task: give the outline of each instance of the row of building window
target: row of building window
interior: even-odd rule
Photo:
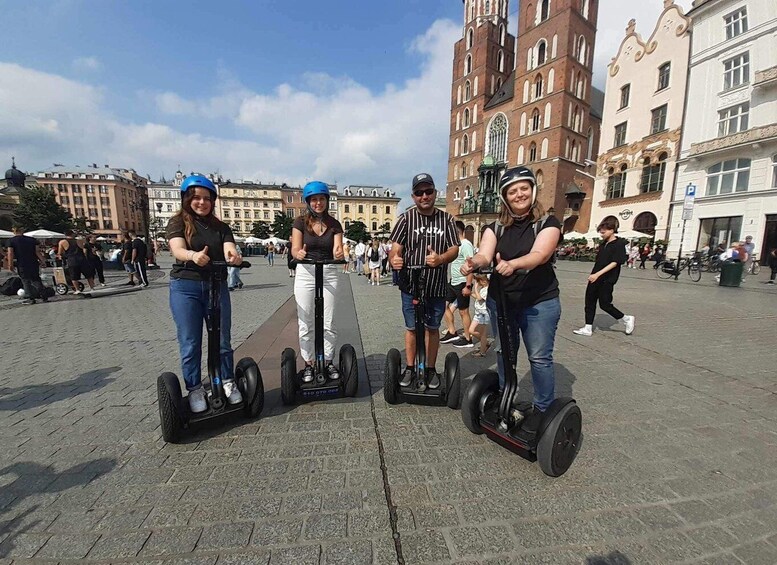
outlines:
[[[270,203],[263,201],[242,201],[242,207],[247,208],[258,208],[256,207],[271,208]],[[236,207],[241,205],[241,201],[235,200],[223,199],[221,203],[223,207],[235,206]],[[281,203],[277,201],[272,201],[272,208],[279,208]]]
[[[641,194],[660,191],[663,190],[663,184],[665,175],[667,154],[661,152],[656,163],[651,163],[651,159],[646,157],[643,161],[639,189]],[[620,198],[624,197],[627,172],[627,165],[622,163],[617,172],[611,167],[608,171],[606,194],[606,199]]]

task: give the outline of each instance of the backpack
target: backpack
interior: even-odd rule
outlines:
[[[379,261],[379,251],[380,250],[373,248],[371,252],[370,259],[371,261],[375,262]]]
[[[534,233],[535,239],[550,216],[550,214],[546,214],[533,224]],[[504,225],[497,220],[495,224],[495,235],[497,240],[497,244],[504,231]],[[556,263],[556,253],[554,253],[550,260],[550,262],[552,265]]]
[[[7,296],[13,296],[17,295],[18,290],[23,289],[21,278],[17,276],[13,276],[8,279],[0,285],[0,294]]]

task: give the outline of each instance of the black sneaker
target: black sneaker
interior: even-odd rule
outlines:
[[[303,371],[302,382],[305,383],[311,383],[314,379],[314,370],[312,365],[306,365]]]
[[[440,386],[440,378],[436,370],[432,368],[427,370],[427,380],[429,389],[438,389]]]
[[[326,369],[327,375],[330,380],[336,380],[340,378],[339,372],[337,367],[332,363],[331,362],[327,365]]]
[[[521,426],[521,431],[522,431],[528,434],[536,434],[538,430],[543,417],[544,413],[535,407],[534,407],[530,414],[526,417]]]
[[[23,299],[21,302],[21,304],[26,305],[32,305],[36,304],[36,301],[33,299]]]
[[[415,369],[407,366],[399,383],[401,387],[406,387],[410,386],[415,375]]]
[[[459,339],[460,339],[458,335],[454,333],[452,335],[451,333],[446,331],[446,332],[440,339],[440,343],[447,343],[455,341]]]
[[[470,348],[474,347],[472,340],[468,340],[463,337],[459,337],[459,338],[451,343],[454,347],[461,348]]]

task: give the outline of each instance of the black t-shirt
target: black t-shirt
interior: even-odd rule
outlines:
[[[592,270],[592,274],[600,270],[613,262],[617,263],[617,266],[600,277],[599,280],[607,283],[615,284],[619,277],[621,269],[621,265],[626,262],[627,258],[625,247],[627,243],[625,239],[617,237],[609,243],[602,243],[599,248],[594,266]]]
[[[132,263],[132,241],[126,241],[122,243],[121,261],[125,263]]]
[[[144,241],[139,238],[135,238],[132,242],[132,248],[135,252],[136,256],[135,257],[135,262],[142,262],[146,261],[147,257],[147,247]]]
[[[551,257],[546,263],[531,270],[528,275],[515,274],[505,279],[498,275],[493,276],[491,285],[495,287],[493,291],[497,291],[504,280],[504,289],[511,307],[527,307],[559,296],[559,287]],[[521,220],[515,220],[512,225],[504,229],[501,236],[497,242],[495,254],[499,253],[502,260],[510,260],[527,255],[531,250],[535,241],[535,224],[528,218]],[[548,216],[539,231],[550,228],[561,228],[561,222],[554,216]],[[486,227],[496,234],[496,223],[491,223]]]
[[[225,261],[223,246],[225,242],[235,243],[231,228],[226,224],[214,218],[207,224],[195,219],[195,230],[190,243],[186,245],[187,249],[197,252],[201,251],[208,245],[208,255],[212,261]],[[210,280],[210,267],[199,267],[192,261],[181,262],[176,260],[171,271],[171,278],[198,280]],[[181,216],[174,216],[169,221],[166,232],[168,239],[179,237],[185,239],[184,224]]]
[[[299,230],[303,235],[303,243],[306,247],[306,259],[323,261],[328,260],[333,260],[334,238],[337,233],[342,234],[343,230],[340,222],[331,216],[327,214],[323,216],[322,221],[326,227],[326,231],[320,236],[309,231],[306,226],[306,220],[307,216],[300,216],[294,221],[293,228]]]
[[[17,262],[17,267],[24,272],[28,272],[37,271],[39,264],[36,252],[37,246],[37,241],[31,237],[23,235],[17,235],[8,240],[7,247],[13,250],[15,258]]]

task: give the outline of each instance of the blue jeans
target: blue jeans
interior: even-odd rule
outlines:
[[[267,256],[268,260],[268,265],[270,266],[274,266],[274,253],[272,252],[268,252]]]
[[[240,284],[242,284],[242,281],[240,277],[240,269],[237,267],[227,267],[228,275],[228,279],[227,283],[229,288],[236,288]]]
[[[553,359],[554,340],[561,313],[560,298],[554,298],[520,310],[511,310],[507,313],[511,337],[513,341],[513,350],[517,354],[519,347],[519,339],[522,335],[529,360],[534,390],[534,405],[542,411],[546,410],[554,399],[555,383]],[[493,334],[498,335],[496,302],[489,296],[487,302]],[[500,343],[497,353],[497,359],[500,387],[505,388],[504,368],[502,360]]]
[[[439,329],[445,310],[445,298],[427,298],[425,305],[425,316],[424,324],[427,329],[434,330]],[[401,293],[402,301],[402,309],[406,330],[415,331],[415,309],[413,303],[413,298],[411,294],[403,292]]]
[[[201,371],[203,326],[208,308],[210,282],[204,281],[171,278],[169,299],[170,307],[176,327],[183,375],[187,390],[193,390],[201,387]],[[220,376],[222,380],[233,379],[233,351],[231,347],[231,302],[226,282],[222,282],[221,297]]]

